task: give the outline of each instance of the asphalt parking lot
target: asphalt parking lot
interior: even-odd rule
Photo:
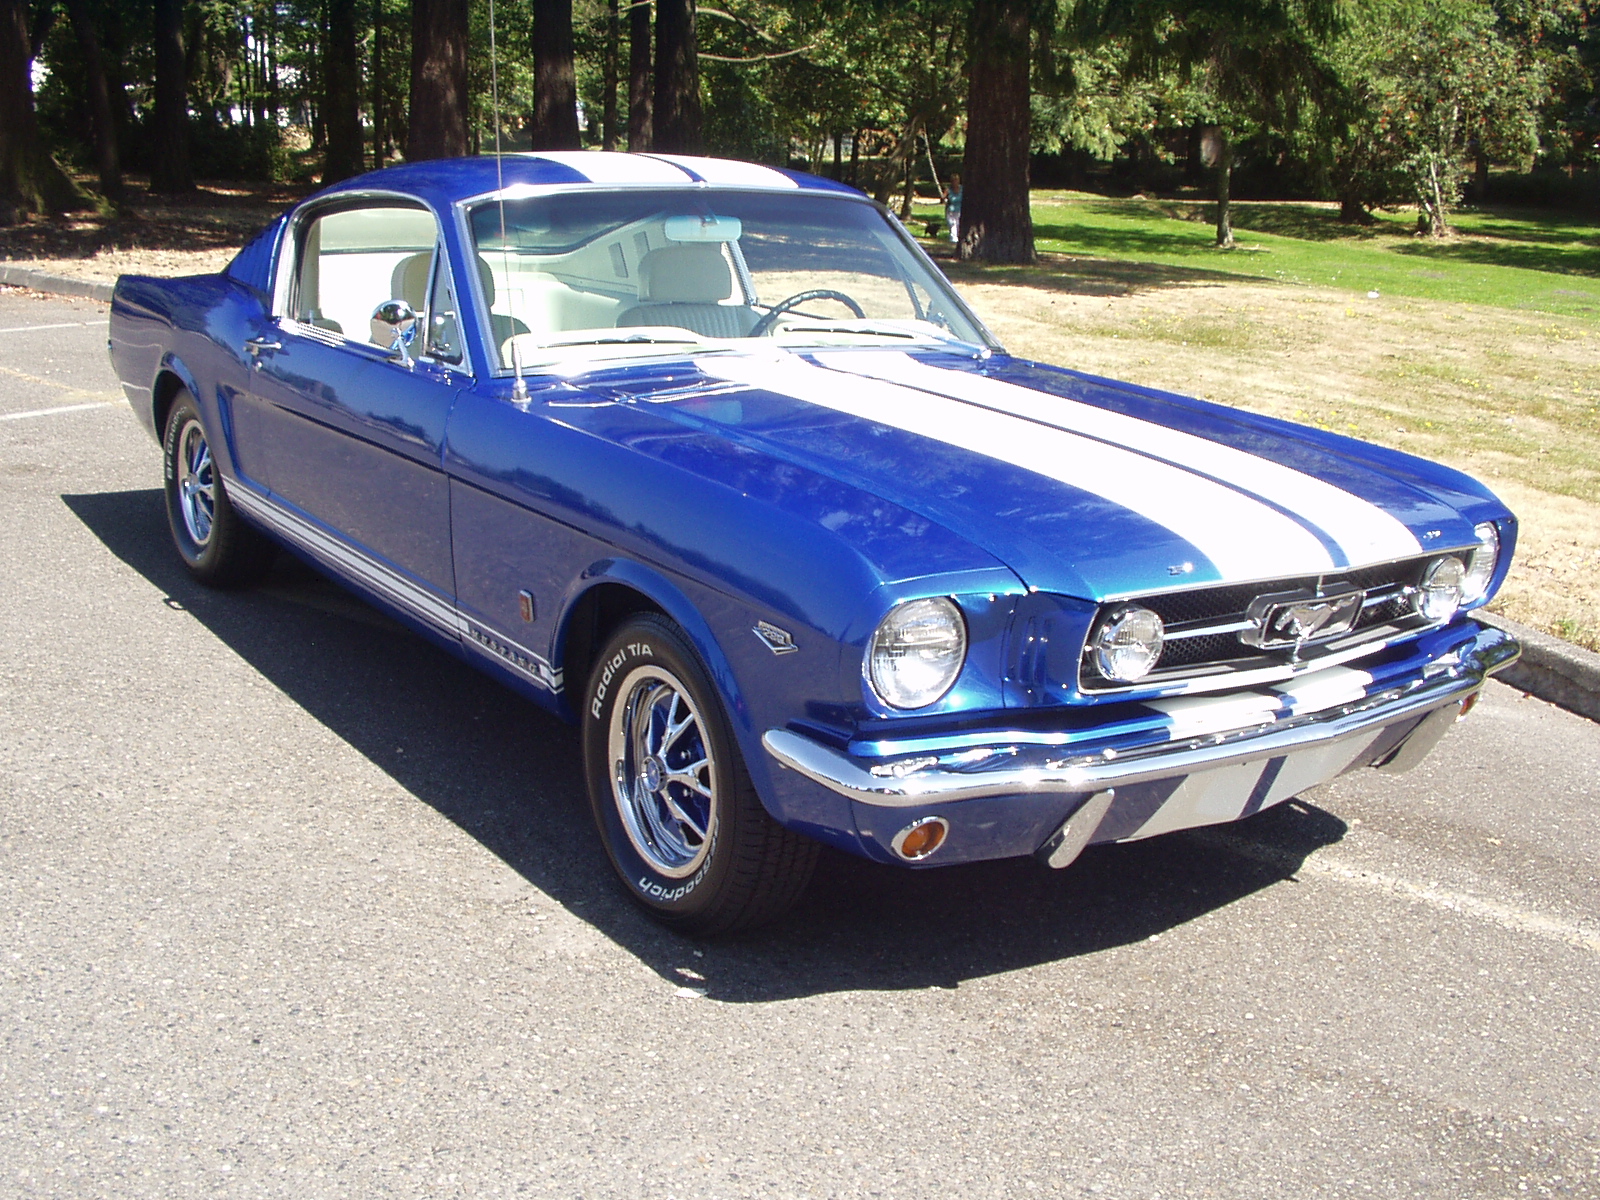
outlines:
[[[264,587],[224,595],[191,584],[166,540],[157,447],[136,425],[105,360],[104,305],[0,292],[0,1196],[1018,1197],[1591,1196],[1600,1190],[1600,726],[1498,685],[1420,770],[1398,778],[1365,771],[1238,825],[1091,851],[1065,873],[1018,861],[911,874],[828,856],[800,910],[776,929],[705,944],[662,932],[614,890],[587,812],[572,731],[298,567],[284,564]]]

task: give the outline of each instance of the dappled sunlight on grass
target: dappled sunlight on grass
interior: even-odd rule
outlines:
[[[1140,265],[1140,275],[1128,275],[1121,294],[1221,278],[1245,277],[1298,285],[1329,286],[1355,292],[1470,303],[1600,320],[1600,226],[1566,214],[1554,217],[1520,210],[1459,213],[1456,237],[1440,241],[1415,236],[1412,214],[1380,214],[1371,226],[1340,223],[1336,207],[1329,204],[1238,202],[1232,208],[1238,246],[1224,251],[1214,245],[1215,205],[1196,201],[1114,199],[1077,193],[1036,191],[1033,210],[1038,248],[1087,274],[1083,261]],[[1161,270],[1202,273],[1162,275]]]

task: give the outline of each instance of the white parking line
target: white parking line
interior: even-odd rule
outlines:
[[[0,414],[0,421],[10,421],[82,411],[86,410],[125,405],[126,401],[119,400],[60,406],[17,413]]]
[[[52,330],[93,326],[104,323],[97,321],[84,321],[64,323],[0,328],[0,334],[45,330]]]
[[[1508,930],[1550,939],[1591,953],[1600,954],[1600,929],[1533,910],[1520,905],[1441,886],[1436,882],[1423,882],[1380,871],[1334,857],[1315,855],[1302,858],[1271,847],[1245,840],[1234,834],[1210,828],[1190,831],[1187,836],[1295,874],[1313,876],[1371,889],[1420,902],[1434,908],[1491,922]]]
[[[1432,907],[1489,921],[1509,930],[1548,938],[1595,953],[1600,953],[1600,931],[1516,905],[1440,886],[1436,883],[1423,883],[1336,860],[1307,858],[1301,869],[1306,873],[1378,890],[1419,901]]]

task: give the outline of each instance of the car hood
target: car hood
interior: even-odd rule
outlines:
[[[1094,600],[1197,584],[1325,574],[1473,543],[1472,524],[1505,513],[1489,491],[1457,472],[1350,439],[1198,401],[1004,357],[851,349],[797,354],[772,351],[702,355],[695,360],[699,378],[688,387],[681,371],[597,389],[721,431],[774,456],[834,476],[938,523],[1002,560],[1031,588]]]

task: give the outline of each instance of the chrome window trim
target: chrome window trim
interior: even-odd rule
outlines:
[[[308,200],[292,211],[282,225],[275,261],[270,318],[287,332],[302,334],[307,327],[292,316],[292,304],[301,251],[301,233],[307,225],[328,211],[398,202],[395,206],[423,210],[434,219],[436,234],[433,263],[430,267],[428,290],[425,298],[423,320],[429,317],[433,282],[441,254],[447,253],[444,221],[437,209],[416,195],[391,189],[362,188],[346,190]],[[471,365],[469,352],[461,364],[446,363],[428,356],[418,356],[418,360],[465,377],[469,381],[477,377]],[[371,345],[367,341],[337,334],[340,346],[352,349]],[[394,361],[385,354],[384,361]]]
[[[448,261],[446,245],[441,227],[438,232],[426,287],[423,313],[421,317],[423,324],[423,347],[429,344],[433,315],[432,304],[441,266],[449,275],[449,282],[454,286],[454,275]],[[470,380],[475,377],[469,363],[470,357],[463,343],[460,363],[452,363],[426,353],[415,355],[417,361],[425,362],[438,369],[458,373]],[[457,317],[458,334],[465,344],[465,331],[458,312]],[[456,300],[459,309],[460,301],[460,289],[455,286]]]

